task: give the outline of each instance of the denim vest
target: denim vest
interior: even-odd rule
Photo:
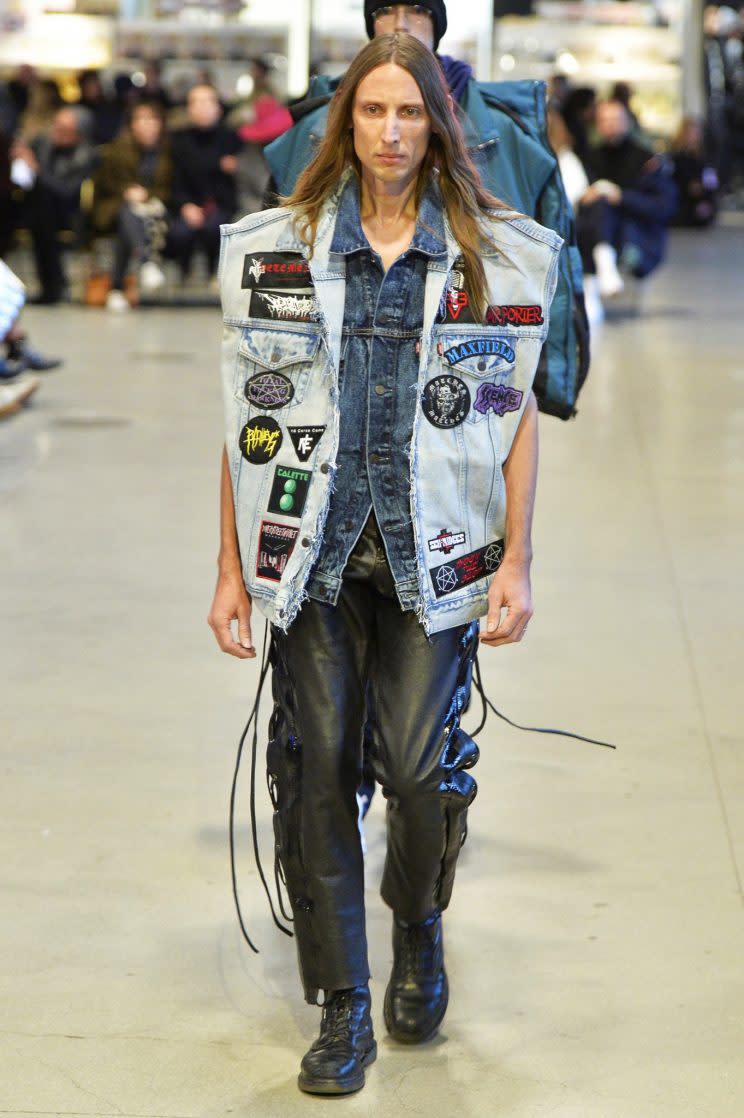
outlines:
[[[355,175],[346,185],[341,198],[330,252],[345,258],[346,288],[339,390],[340,428],[336,478],[322,547],[306,589],[310,597],[336,605],[341,586],[343,569],[373,509],[402,608],[415,609],[418,604],[418,571],[410,510],[409,457],[418,383],[418,353],[422,333],[427,262],[432,257],[446,258],[443,216],[436,189],[430,188],[423,196],[411,245],[386,271],[377,255],[371,248],[361,226],[358,181]]]
[[[292,212],[285,208],[266,211],[222,227],[220,274],[223,314],[222,373],[226,421],[226,449],[233,490],[243,578],[256,606],[278,627],[287,630],[306,598],[308,577],[320,553],[337,470],[340,426],[339,385],[346,286],[345,255],[331,252],[340,197],[348,174],[320,213],[312,259],[294,229]],[[493,246],[482,255],[490,301],[485,323],[472,321],[458,263],[459,249],[445,220],[446,255],[430,257],[427,266],[408,481],[418,586],[417,612],[428,634],[461,625],[487,613],[488,583],[503,559],[506,504],[502,469],[524,410],[547,329],[561,239],[532,220],[505,212],[485,220]]]

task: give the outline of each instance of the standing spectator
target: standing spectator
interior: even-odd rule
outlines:
[[[619,272],[625,271],[639,278],[645,277],[661,263],[665,251],[668,226],[675,212],[677,193],[669,164],[631,136],[632,121],[622,102],[607,100],[597,105],[596,124],[599,143],[589,149],[585,162],[591,185],[582,198],[577,221],[577,234],[585,271],[598,276],[600,293],[605,296],[617,293],[624,286]]]
[[[27,110],[32,91],[38,84],[39,80],[35,70],[30,64],[21,64],[9,80],[7,87],[8,96],[13,107],[14,114],[11,131],[15,131],[22,116]]]
[[[219,253],[220,239],[220,225],[231,221],[237,208],[236,171],[240,143],[235,132],[221,124],[222,109],[216,89],[211,85],[202,83],[192,87],[188,94],[186,107],[190,125],[173,134],[172,148],[174,169],[172,203],[175,217],[171,227],[168,252],[179,260],[184,278],[189,272],[194,251],[198,245],[205,251],[210,276],[215,271]]]
[[[173,106],[174,101],[165,87],[162,78],[162,70],[161,61],[154,59],[146,61],[143,68],[144,74],[144,84],[139,87],[139,91],[141,98],[151,103],[156,101],[166,113]]]
[[[98,146],[111,142],[120,130],[122,123],[122,109],[115,101],[107,96],[104,90],[100,74],[97,70],[88,69],[81,72],[77,79],[80,93],[78,105],[88,113],[90,122],[88,133],[93,144]]]
[[[254,81],[254,89],[250,101],[238,107],[231,116],[240,111],[244,118],[247,111],[252,119],[239,123],[238,134],[243,143],[254,143],[264,145],[277,138],[292,126],[293,120],[288,108],[276,96],[269,81],[270,67],[264,60],[257,58],[250,61],[250,71]]]
[[[704,227],[710,224],[716,217],[718,188],[718,177],[716,171],[705,159],[703,129],[701,121],[694,114],[684,117],[671,149],[674,171],[674,178],[678,189],[679,199],[674,221],[675,225]]]
[[[30,88],[26,105],[19,119],[17,133],[25,143],[29,143],[48,132],[52,125],[56,113],[63,104],[59,88],[54,80],[50,78],[36,81]]]
[[[22,219],[31,232],[35,262],[41,289],[34,303],[55,304],[65,298],[67,285],[63,265],[59,233],[63,230],[79,231],[81,219],[80,196],[82,182],[92,174],[97,160],[95,151],[82,134],[76,109],[67,107],[57,110],[48,135],[40,137],[30,145],[19,142],[12,149],[13,157],[26,166],[28,177],[28,188],[25,192]]]
[[[132,256],[137,257],[140,267],[140,284],[144,290],[155,290],[164,284],[164,276],[159,264],[167,227],[166,208],[170,201],[172,178],[172,166],[169,141],[164,133],[163,109],[158,102],[143,102],[132,107],[129,125],[115,141],[104,150],[101,163],[96,173],[92,219],[95,231],[101,235],[116,233],[115,260],[107,306],[114,310],[127,310],[129,305],[123,293],[125,275]]]
[[[590,134],[594,121],[596,110],[596,91],[590,87],[577,87],[568,93],[562,105],[562,111],[566,125],[572,137],[572,148],[583,163],[589,150]]]

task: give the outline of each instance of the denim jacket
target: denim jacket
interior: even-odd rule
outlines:
[[[338,384],[345,297],[345,258],[330,251],[343,180],[319,219],[312,259],[295,231],[292,212],[286,208],[264,211],[222,228],[220,275],[223,316],[222,373],[226,423],[226,447],[236,510],[236,527],[245,584],[256,606],[279,628],[287,629],[307,597],[305,587],[322,542],[334,480],[339,440]],[[547,329],[561,238],[528,218],[505,212],[486,219],[493,246],[482,255],[490,299],[485,324],[469,321],[458,247],[446,222],[447,257],[432,257],[427,266],[417,384],[410,385],[417,398],[410,453],[410,511],[417,557],[418,614],[428,634],[461,625],[487,613],[488,584],[503,558],[506,505],[503,467],[524,410]]]

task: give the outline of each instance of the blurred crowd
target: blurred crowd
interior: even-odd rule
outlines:
[[[121,314],[164,285],[167,259],[186,284],[198,255],[206,282],[214,287],[219,250],[219,225],[263,206],[269,177],[262,148],[293,125],[292,113],[273,88],[271,65],[258,57],[250,61],[251,94],[226,104],[208,72],[197,72],[188,86],[168,87],[155,60],[136,75],[119,74],[107,83],[98,71],[85,70],[63,88],[25,64],[0,83],[0,261],[21,237],[30,247],[39,288],[25,299],[50,306],[69,299],[67,254],[107,244],[106,270],[91,270],[85,285],[84,300]],[[597,322],[631,276],[641,282],[663,261],[669,225],[706,228],[722,208],[744,208],[744,19],[730,8],[706,8],[705,67],[709,107],[706,118],[685,117],[670,144],[646,133],[631,87],[620,82],[602,99],[593,88],[573,85],[565,76],[555,76],[549,87],[549,134],[575,214],[590,320]],[[0,358],[0,415],[16,407],[20,377],[60,364],[32,349],[19,324],[20,307],[0,335],[6,354]],[[0,275],[0,302],[10,314],[17,292],[7,268]],[[35,391],[36,381],[25,379],[23,392]]]

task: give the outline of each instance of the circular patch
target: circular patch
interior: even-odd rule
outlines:
[[[250,403],[268,410],[273,410],[283,407],[291,401],[294,395],[294,388],[290,380],[281,373],[271,373],[267,372],[253,376],[246,382],[244,390],[245,396]]]
[[[239,442],[242,455],[249,463],[263,465],[272,460],[278,452],[281,446],[283,438],[281,428],[275,419],[271,416],[261,415],[253,418],[247,422],[240,433]]]
[[[427,384],[422,394],[422,407],[424,414],[431,424],[439,428],[448,429],[462,424],[469,411],[471,403],[470,393],[465,383],[458,377],[452,374],[445,374],[436,377]]]

